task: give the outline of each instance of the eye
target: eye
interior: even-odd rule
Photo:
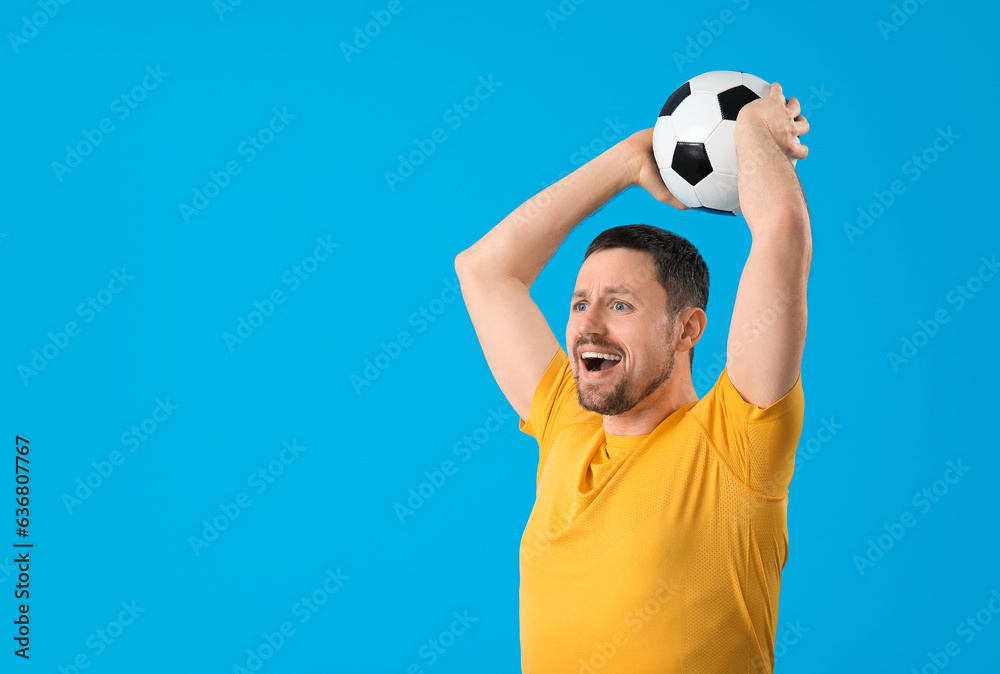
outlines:
[[[630,306],[626,303],[621,301],[615,301],[614,304],[614,306],[621,305],[624,307],[628,307]]]
[[[585,304],[585,302],[576,302],[571,306],[571,310],[574,311],[580,306]]]

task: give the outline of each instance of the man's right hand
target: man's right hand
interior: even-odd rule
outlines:
[[[637,185],[643,188],[657,200],[672,206],[680,210],[687,210],[688,206],[684,204],[672,194],[663,181],[652,149],[653,127],[633,133],[620,144],[628,159],[632,185]]]

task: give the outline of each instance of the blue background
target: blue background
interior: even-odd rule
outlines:
[[[624,127],[614,142],[653,124],[665,99],[680,83],[704,71],[727,69],[755,73],[808,104],[810,156],[797,166],[811,208],[814,246],[803,374],[807,411],[789,503],[790,557],[783,573],[776,671],[934,671],[928,657],[956,641],[948,672],[986,672],[1000,660],[1000,619],[988,609],[992,589],[1000,591],[996,515],[996,280],[985,280],[961,308],[948,296],[1000,250],[991,204],[996,172],[996,5],[913,1],[905,8],[884,1],[858,6],[747,1],[694,3],[520,2],[474,8],[466,3],[382,2],[214,4],[205,0],[148,5],[75,0],[64,5],[12,0],[1,11],[5,166],[0,246],[4,311],[2,431],[31,439],[31,661],[13,657],[13,446],[7,445],[0,579],[4,671],[66,671],[82,655],[90,672],[231,672],[287,620],[295,630],[263,663],[262,672],[469,672],[518,672],[518,543],[533,502],[537,447],[495,385],[461,300],[452,295],[454,257],[532,195],[584,163],[581,145],[599,150],[609,119]],[[672,210],[638,188],[624,192],[570,235],[532,289],[560,341],[564,341],[567,299],[588,242],[604,228],[639,221],[676,231],[700,247],[712,273],[709,325],[694,362],[698,394],[714,379],[750,237],[743,219]],[[401,523],[396,508],[448,459],[456,471]],[[906,363],[894,367],[887,356],[942,309],[948,318]],[[916,522],[869,567],[856,561],[908,511]],[[969,470],[925,511],[912,498],[944,476],[950,460]],[[239,169],[195,217],[180,212],[230,161]],[[53,169],[104,119],[114,126],[70,172]],[[242,492],[251,502],[204,547],[191,544]],[[431,663],[426,644],[451,628],[455,611],[476,621]],[[271,122],[275,109],[294,115],[252,158],[241,144]],[[941,127],[959,137],[915,178],[910,158],[932,147]],[[385,177],[438,130],[433,152],[400,183]],[[302,622],[302,601],[339,570],[346,581]],[[462,460],[454,446],[481,429],[491,413],[508,419]],[[955,626],[983,610],[993,620],[968,644]],[[882,213],[871,205],[897,179],[906,189]],[[373,13],[392,20],[366,43],[357,36]],[[250,314],[276,290],[282,299],[262,321]],[[123,119],[120,97],[138,87],[141,100]],[[325,261],[312,260],[319,237],[337,244]],[[249,317],[257,324],[241,343],[225,341]],[[122,601],[144,610],[119,631]],[[472,99],[482,76],[498,83],[484,100]],[[286,465],[277,460],[292,441],[305,448]],[[852,234],[860,208],[880,215]],[[31,375],[33,349],[53,356]],[[108,301],[92,314],[80,306],[90,297]],[[313,270],[293,289],[294,265]],[[70,499],[89,480],[95,487],[75,505]],[[445,113],[468,99],[466,119]],[[124,435],[147,420],[142,442]],[[824,420],[841,426],[832,437],[820,432]],[[159,400],[176,409],[154,421]],[[118,636],[99,649],[98,629]],[[250,481],[271,466],[270,482]]]

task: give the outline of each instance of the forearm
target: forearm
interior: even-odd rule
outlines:
[[[618,193],[632,184],[628,150],[619,143],[523,203],[472,246],[459,255],[467,261],[466,268],[500,274],[520,280],[526,287],[530,287],[566,237],[576,226]]]
[[[804,243],[809,240],[809,216],[806,201],[795,168],[765,127],[750,123],[738,127],[735,137],[738,162],[737,187],[740,199],[741,210],[754,236],[762,235],[773,229],[781,229],[786,236],[793,232]]]

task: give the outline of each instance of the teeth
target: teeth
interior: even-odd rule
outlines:
[[[594,352],[584,352],[579,356],[582,358],[603,358],[609,360],[619,361],[623,358],[615,354],[611,354]]]

